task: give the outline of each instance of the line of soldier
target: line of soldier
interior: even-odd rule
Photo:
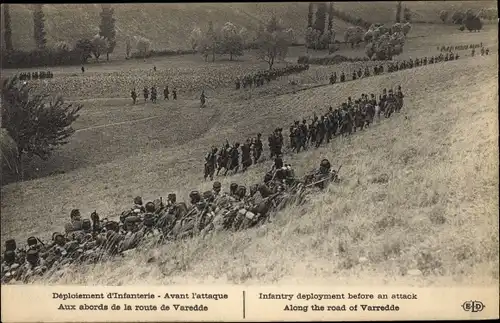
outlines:
[[[382,74],[387,70],[388,73],[394,72],[399,70],[408,69],[412,68],[445,61],[450,61],[457,60],[460,56],[457,54],[449,53],[444,54],[446,55],[440,54],[441,55],[432,56],[428,59],[427,57],[413,59],[411,58],[407,60],[397,61],[388,63],[387,68],[385,69],[384,65],[373,66],[373,74],[368,66],[365,66],[364,71],[360,68],[356,71],[353,71],[351,80],[356,80],[365,77],[370,77],[371,75],[378,75]],[[345,73],[342,71],[339,78],[337,77],[337,73],[335,72],[332,73],[329,78],[329,84],[336,84],[338,78],[341,83],[347,81]]]
[[[309,69],[309,65],[303,64],[296,64],[270,70],[263,70],[248,74],[236,79],[235,84],[236,90],[239,90],[241,88],[245,88],[254,86],[256,87],[263,86],[266,82],[269,83],[273,80],[275,80],[280,77],[302,72]]]
[[[19,73],[19,78],[21,81],[26,80],[32,80],[52,78],[54,77],[54,74],[52,72],[48,71],[39,71],[35,72],[23,72]]]
[[[152,103],[157,103],[157,91],[156,86],[152,86],[150,90],[146,85],[143,89],[143,95],[145,104],[149,99]],[[168,85],[164,88],[163,92],[163,96],[164,100],[170,100],[170,93]],[[131,97],[133,101],[133,104],[136,104],[138,96],[135,87],[131,92]],[[173,100],[177,100],[177,89],[174,87],[172,90],[172,98]]]
[[[376,94],[362,94],[360,98],[353,101],[350,97],[336,109],[330,106],[328,112],[318,118],[316,112],[308,124],[306,119],[295,121],[290,127],[288,148],[298,153],[302,150],[306,150],[309,146],[320,147],[324,142],[329,143],[332,138],[338,135],[347,136],[372,124],[375,120],[380,121],[381,116],[388,118],[395,112],[399,112],[403,106],[403,94],[400,85],[395,93],[391,90],[384,89],[377,102]],[[221,170],[225,168],[224,177],[231,171],[234,175],[240,168],[244,172],[253,164],[259,163],[263,150],[262,134],[258,133],[255,138],[247,138],[243,146],[237,141],[232,147],[228,141],[219,149],[215,147],[205,156],[204,171],[204,179],[213,180],[214,175],[219,175]],[[268,137],[268,145],[271,159],[282,154],[284,145],[283,128],[277,128]],[[241,163],[240,160],[240,149],[241,151]]]
[[[88,219],[82,219],[79,209],[71,210],[69,222],[64,226],[65,232],[53,232],[51,242],[44,242],[36,237],[29,237],[25,248],[19,248],[14,238],[7,240],[2,258],[1,283],[18,282],[28,282],[38,276],[63,275],[65,269],[71,266],[101,262],[117,256],[125,256],[127,251],[139,247],[150,248],[177,240],[224,231],[238,231],[271,222],[272,215],[286,207],[305,202],[308,195],[326,188],[332,182],[338,182],[338,170],[333,169],[329,161],[323,158],[318,168],[308,173],[302,178],[296,177],[291,165],[285,164],[281,157],[276,159],[272,168],[267,172],[260,183],[248,187],[232,182],[228,192],[222,192],[221,182],[214,182],[212,190],[203,192],[191,191],[189,195],[190,203],[178,202],[175,194],[169,194],[165,204],[161,198],[144,204],[141,197],[136,197],[132,207],[122,213],[118,220],[101,219],[95,210]]]
[[[487,48],[482,47],[480,51],[481,55],[481,56],[488,55],[489,55],[489,49]],[[472,49],[471,54],[472,57],[476,56],[475,55],[475,49]]]
[[[439,46],[436,48],[442,52],[448,52],[462,50],[474,49],[483,47],[483,43],[482,42],[479,44],[474,44],[456,45],[452,45],[444,46],[444,45],[440,47]]]

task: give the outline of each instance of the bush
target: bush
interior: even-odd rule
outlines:
[[[331,9],[334,15],[335,16],[339,18],[356,26],[362,27],[366,29],[367,29],[373,24],[370,22],[366,21],[359,17],[352,16],[349,14],[345,12],[339,10],[335,8]]]
[[[299,56],[298,60],[297,61],[298,64],[309,64],[309,61],[310,57],[308,56]]]
[[[78,65],[82,64],[82,55],[80,51],[75,49],[75,50],[66,51],[51,49],[46,49],[42,50],[22,51],[17,50],[11,51],[2,51],[1,56],[1,68],[23,68],[40,67],[64,65]]]
[[[191,50],[151,50],[146,54],[145,58],[154,57],[175,56],[182,55],[195,54],[197,50],[193,50],[189,49]],[[137,52],[133,52],[130,58],[137,59],[143,59],[143,57],[142,53]]]
[[[22,84],[17,76],[3,81],[1,95],[3,104],[1,111],[1,127],[6,129],[8,134],[12,140],[9,146],[12,147],[14,142],[17,147],[16,165],[21,165],[21,172],[15,171],[22,177],[22,157],[25,153],[28,157],[37,156],[43,160],[47,160],[56,148],[69,142],[67,141],[75,131],[71,126],[74,121],[78,119],[80,110],[83,106],[80,104],[74,105],[65,103],[62,97],[58,97],[51,99],[47,93],[41,92],[37,92],[23,83]]]

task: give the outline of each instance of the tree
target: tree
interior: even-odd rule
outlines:
[[[149,52],[151,47],[151,41],[148,39],[144,37],[140,36],[135,36],[136,44],[136,48],[139,53],[142,54],[144,61],[146,57],[146,56]]]
[[[192,50],[197,50],[199,46],[202,39],[202,32],[200,28],[196,27],[191,31],[190,35],[189,40],[191,47]]]
[[[314,7],[312,2],[309,3],[308,12],[308,24],[307,26],[308,28],[312,28],[313,26],[313,13]]]
[[[3,7],[4,22],[4,45],[6,50],[9,51],[13,50],[12,35],[12,30],[10,13],[10,9],[8,4],[5,4],[1,7]]]
[[[305,36],[306,46],[307,48],[318,49],[318,47],[320,35],[318,30],[311,28],[313,27],[308,27],[310,28],[307,28]]]
[[[97,62],[99,61],[99,57],[108,50],[108,44],[106,39],[98,34],[93,37],[92,42],[92,52]]]
[[[217,36],[214,29],[212,21],[209,21],[207,32],[205,38],[206,36],[206,42],[209,47],[209,49],[212,53],[212,62],[216,61],[215,60],[215,56],[217,47]]]
[[[478,15],[474,14],[472,11],[468,11],[465,18],[464,22],[465,28],[470,31],[468,32],[475,31],[479,31],[483,28],[483,24],[481,20]]]
[[[406,7],[404,9],[404,22],[411,22],[412,18],[412,14],[410,9]]]
[[[288,34],[277,20],[275,16],[273,16],[268,23],[264,31],[258,35],[258,58],[268,63],[271,70],[276,60],[285,58],[288,51],[288,47],[291,43],[290,36]]]
[[[68,42],[64,41],[58,41],[54,46],[54,48],[58,51],[65,52],[69,52],[71,50],[71,46]]]
[[[326,3],[322,2],[317,4],[317,8],[315,16],[314,29],[318,30],[321,36],[322,35],[323,35],[325,29],[326,23],[326,19],[327,7]]]
[[[35,3],[33,12],[34,32],[34,38],[37,49],[41,50],[46,48],[46,34],[44,24],[44,20],[45,20],[43,11],[42,4],[36,4]]]
[[[401,21],[402,5],[402,1],[397,1],[396,8],[396,23],[400,23]]]
[[[6,166],[10,172],[17,175],[20,175],[20,166],[17,161],[18,161],[18,152],[17,145],[13,139],[9,135],[7,130],[3,128],[0,128],[0,153],[2,157],[2,171]]]
[[[333,6],[333,2],[329,2],[328,9],[328,31],[332,32],[333,30],[333,17],[334,13]]]
[[[60,146],[64,145],[75,131],[71,126],[74,121],[79,117],[79,112],[83,106],[64,103],[63,98],[61,96],[51,99],[47,93],[36,93],[25,84],[20,84],[18,76],[4,80],[2,88],[2,128],[5,128],[17,147],[17,164],[22,166],[22,157],[25,153],[28,157],[37,156],[43,160],[47,160],[55,149]],[[23,176],[21,168],[21,177]]]
[[[113,16],[115,10],[108,5],[102,5],[102,10],[100,14],[101,18],[101,22],[99,26],[99,35],[105,38],[107,43],[106,54],[107,61],[109,61],[109,55],[113,52],[116,45],[116,40],[115,19]]]
[[[439,16],[443,23],[446,23],[447,19],[448,19],[449,13],[447,10],[441,10],[439,14]]]
[[[130,57],[131,49],[132,49],[130,37],[127,37],[126,42],[126,58],[129,58]]]
[[[243,45],[243,47],[249,43],[250,39],[250,34],[248,30],[244,27],[242,27],[239,32],[239,34],[241,38]]]
[[[464,11],[458,10],[454,12],[451,18],[452,22],[455,24],[462,25],[464,21],[466,16]]]
[[[232,60],[234,56],[243,56],[243,41],[240,35],[237,30],[236,26],[230,22],[226,22],[221,30],[221,39],[218,50],[220,54],[230,54],[230,60]]]
[[[78,40],[75,46],[75,50],[80,52],[82,64],[86,63],[91,57],[93,46],[92,41],[88,39],[81,39],[79,40]]]

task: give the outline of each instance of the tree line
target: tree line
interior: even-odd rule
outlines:
[[[85,38],[77,41],[74,47],[67,42],[61,40],[51,47],[47,46],[47,42],[45,26],[45,17],[42,4],[36,4],[32,6],[33,26],[33,38],[35,45],[35,49],[30,51],[25,51],[14,48],[12,40],[12,23],[9,4],[2,5],[4,17],[4,36],[2,56],[2,68],[17,68],[47,66],[85,64],[93,55],[97,62],[102,55],[106,55],[108,61],[116,45],[116,36],[114,10],[110,5],[102,4],[101,8],[99,29],[99,33],[90,39]]]
[[[498,12],[494,7],[489,9],[483,9],[476,11],[471,9],[463,10],[459,10],[452,12],[446,10],[442,10],[438,13],[440,18],[443,23],[451,23],[457,25],[461,25],[459,29],[463,31],[466,29],[470,31],[481,30],[483,26],[481,19],[489,20],[492,21],[498,19]]]

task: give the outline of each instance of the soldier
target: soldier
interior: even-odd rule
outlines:
[[[135,87],[131,92],[131,97],[133,101],[134,106],[136,103],[137,95]]]
[[[361,68],[359,68],[357,74],[358,78],[361,78],[363,76],[363,72],[362,72]]]
[[[8,283],[13,279],[17,280],[19,278],[21,271],[20,265],[22,264],[16,256],[15,252],[11,250],[6,250],[4,253],[1,266],[1,275],[2,283]]]
[[[176,194],[174,193],[169,193],[167,197],[167,207],[170,207],[175,205],[176,203]]]
[[[321,116],[321,117],[317,124],[316,129],[317,136],[316,141],[316,148],[317,148],[322,144],[326,133],[326,129],[324,121],[324,116]]]
[[[231,148],[231,149],[229,153],[230,159],[230,165],[229,170],[234,171],[234,174],[237,173],[237,172],[239,168],[239,153],[238,149],[240,145],[238,142]],[[226,170],[226,175],[228,171],[228,170]]]
[[[243,172],[247,170],[247,168],[251,166],[252,165],[251,152],[251,143],[250,139],[247,139],[245,143],[241,146],[242,156],[242,170]]]
[[[82,224],[80,211],[77,209],[73,209],[70,214],[70,222],[65,225],[65,230],[66,234],[71,233],[71,232],[81,230],[81,226]]]
[[[300,133],[299,147],[298,151],[300,151],[300,149],[306,150],[307,148],[308,129],[307,124],[307,122],[304,118],[302,121],[302,124],[299,125]]]
[[[230,188],[229,195],[230,196],[234,198],[237,198],[237,190],[239,186],[238,185],[238,184],[233,182],[233,183],[230,184]]]
[[[177,90],[175,87],[172,92],[173,96],[173,100],[177,100]]]
[[[352,76],[352,80],[356,80],[357,78],[356,71],[353,71]]]
[[[320,189],[326,188],[330,179],[335,179],[337,175],[335,171],[331,172],[331,165],[328,159],[323,159],[320,164],[319,169],[310,174],[306,180],[307,186],[311,185]]]
[[[152,86],[151,89],[151,98],[150,98],[152,103],[156,103],[157,99],[157,91],[155,86]]]
[[[149,97],[149,91],[147,87],[144,87],[143,91],[144,101],[144,102],[148,102],[147,101]]]
[[[489,48],[486,48],[485,53],[487,55],[489,55]],[[456,56],[456,59],[458,59],[458,53]]]
[[[92,226],[92,231],[94,235],[98,234],[102,229],[100,218],[96,211],[94,211],[93,213],[92,211],[90,218],[91,216]]]
[[[164,100],[169,100],[169,91],[168,86],[169,85],[165,86],[163,93],[164,95]]]
[[[481,52],[481,56],[484,56],[485,55],[485,51],[484,47],[481,47],[480,54]]]
[[[124,225],[125,233],[119,246],[119,252],[126,251],[137,247],[143,238],[147,230],[142,229],[139,225],[141,221],[140,217],[136,216],[131,216],[126,219]]]
[[[136,196],[133,201],[134,204],[133,209],[136,213],[146,212],[145,211],[145,209],[143,205],[143,201],[141,196]]]
[[[364,75],[364,77],[369,77],[370,75],[370,71],[367,65],[365,68]]]
[[[146,203],[145,208],[146,212],[143,217],[143,222],[145,229],[145,234],[152,233],[154,233],[153,228],[155,227],[157,220],[157,216],[156,214],[157,208],[153,202],[150,202]]]
[[[329,80],[330,82],[330,84],[334,84],[336,83],[337,75],[336,77],[336,72],[332,73]]]
[[[340,76],[340,82],[345,82],[345,78],[346,78],[344,73],[343,70]]]
[[[213,186],[212,191],[215,198],[219,197],[221,194],[221,183],[217,181],[213,183]]]
[[[283,129],[282,128],[278,128],[277,137],[277,145],[276,150],[277,148],[277,152],[280,156],[282,153],[282,149],[284,142],[284,140],[282,132]]]
[[[226,168],[226,173],[229,167],[228,162],[229,164],[229,144],[226,139],[226,144],[223,145],[220,150],[217,159],[217,171],[216,175],[218,175],[222,169],[222,168]]]
[[[204,177],[205,181],[209,176],[212,182],[215,171],[217,159],[217,148],[213,147],[211,152],[205,157],[205,164]]]
[[[85,71],[85,69],[83,65],[81,68],[82,75]]]
[[[38,250],[30,249],[27,253],[26,257],[26,261],[25,265],[23,269],[23,280],[26,281],[30,278],[34,276],[40,276],[46,272],[47,268],[44,261],[40,256]]]
[[[201,108],[204,108],[205,107],[206,97],[204,91],[203,89],[200,97]]]
[[[273,131],[273,133],[268,136],[268,144],[270,152],[270,157],[271,159],[275,156],[277,155],[276,150],[276,138]]]
[[[254,140],[252,145],[254,161],[254,164],[256,164],[260,158],[263,148],[263,144],[261,140],[261,133],[258,133],[256,138]]]

